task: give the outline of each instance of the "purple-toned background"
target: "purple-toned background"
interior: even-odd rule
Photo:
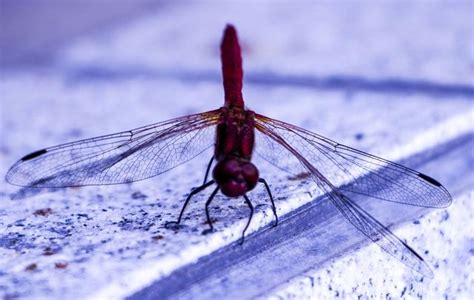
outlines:
[[[380,250],[349,225],[328,202],[317,202],[291,183],[277,184],[285,175],[263,163],[259,167],[278,195],[277,210],[285,221],[276,230],[267,228],[273,217],[263,191],[257,190],[250,195],[258,209],[243,248],[231,244],[239,238],[248,213],[244,203],[218,196],[211,210],[217,231],[205,236],[204,195],[195,198],[188,211],[184,229],[178,232],[163,228],[164,222],[175,220],[188,191],[200,182],[210,155],[203,155],[165,175],[129,185],[91,187],[34,192],[0,182],[0,294],[3,298],[46,299],[142,299],[147,297],[201,299],[232,298],[280,298],[387,297],[466,298],[473,293],[473,168],[474,96],[473,1],[451,3],[419,1],[261,2],[253,2],[81,1],[0,1],[0,8],[1,77],[0,82],[0,174],[4,174],[17,159],[34,150],[74,140],[121,131],[191,113],[217,108],[223,103],[218,46],[225,23],[233,23],[238,29],[243,51],[246,103],[254,111],[307,128],[340,142],[415,167],[441,181],[453,195],[453,204],[445,210],[427,210],[376,201],[362,201],[364,207],[424,257],[433,269],[435,279],[423,278]]]

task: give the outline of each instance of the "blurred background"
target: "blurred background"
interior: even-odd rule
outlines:
[[[359,149],[397,161],[430,149],[437,149],[441,160],[448,151],[442,145],[473,132],[474,54],[474,1],[185,1],[113,0],[0,0],[0,177],[21,156],[41,148],[74,140],[126,130],[183,115],[218,108],[223,100],[218,46],[225,25],[232,22],[237,28],[243,52],[244,74],[244,96],[248,106],[260,113],[298,125]],[[182,197],[203,178],[199,172],[189,172],[190,168],[179,171],[179,182],[160,178],[127,186],[82,188],[47,194],[22,202],[12,199],[18,188],[0,181],[0,296],[6,299],[17,298],[121,299],[229,244],[240,232],[239,218],[248,212],[224,204],[215,211],[220,226],[215,234],[208,236],[199,234],[203,228],[202,207],[197,205],[188,222],[189,230],[179,234],[164,230],[162,224],[175,218]],[[424,256],[437,273],[435,280],[414,279],[402,264],[392,261],[375,246],[334,252],[338,247],[316,240],[312,252],[328,252],[327,260],[335,262],[294,271],[301,276],[285,276],[285,270],[253,281],[265,286],[256,288],[261,295],[285,298],[309,295],[316,298],[359,295],[380,298],[388,295],[439,298],[462,297],[473,293],[472,261],[472,228],[473,212],[472,190],[473,184],[472,156],[456,155],[464,173],[453,176],[451,168],[431,168],[429,174],[443,182],[456,199],[449,210],[439,210],[419,222],[382,206],[378,207],[382,223],[402,227],[400,236]],[[304,204],[292,199],[278,199],[279,214],[287,213]],[[271,221],[271,215],[259,213],[254,231]],[[52,209],[51,216],[39,217],[35,212],[46,207]],[[197,158],[194,167],[206,165],[209,157]],[[232,289],[231,279],[220,287]],[[249,298],[240,288],[234,290]]]
[[[43,1],[27,0],[18,1],[12,0],[2,0],[0,9],[1,17],[0,40],[2,68],[34,67],[51,65],[54,61],[56,51],[74,39],[81,36],[107,29],[119,24],[129,22],[150,12],[166,5],[165,1],[135,0],[121,0],[117,1],[105,0],[94,1],[90,0],[74,0],[70,1],[50,0]]]
[[[374,1],[319,1],[275,2],[227,1],[223,3],[212,1],[175,2],[140,0],[99,1],[79,0],[65,1],[1,0],[1,62],[3,68],[17,68],[27,66],[45,66],[60,62],[94,64],[99,68],[111,62],[137,65],[152,63],[149,68],[153,69],[157,67],[180,68],[204,67],[216,53],[219,35],[226,22],[234,22],[241,34],[246,67],[261,70],[273,70],[276,65],[279,72],[314,74],[330,73],[335,74],[433,79],[443,82],[468,82],[472,77],[472,63],[469,59],[472,48],[471,1],[456,1],[448,5],[438,1],[389,1],[381,4]],[[190,51],[206,55],[196,62]],[[262,32],[271,36],[271,42],[260,40]],[[104,55],[106,45],[113,52]],[[90,39],[83,37],[95,37],[93,45]],[[173,58],[168,55],[177,51]]]

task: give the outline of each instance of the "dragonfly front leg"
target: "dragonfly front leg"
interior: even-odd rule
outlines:
[[[210,170],[215,156],[213,155],[210,160],[207,166],[204,178],[204,180],[202,185],[205,185],[208,177],[209,175]],[[195,190],[199,188],[193,187],[192,190]]]
[[[276,208],[273,197],[272,196],[271,191],[268,184],[267,183],[265,179],[261,178],[259,178],[258,181],[264,184],[265,187],[270,198],[271,203],[272,207],[272,209],[275,219],[274,227],[277,226],[279,221],[278,218],[276,211]]]
[[[219,187],[217,187],[210,196],[206,202],[205,206],[205,210],[208,224],[210,225],[210,229],[204,231],[203,233],[206,234],[213,231],[213,227],[212,222],[210,216],[209,210],[209,206],[211,202],[215,196],[219,189]]]
[[[206,183],[210,170],[211,167],[214,160],[215,156],[213,155],[210,160],[207,167],[204,180],[203,183],[204,184]]]
[[[242,245],[244,242],[245,237],[245,233],[249,226],[251,222],[253,216],[254,210],[254,208],[251,202],[248,197],[244,194],[243,196],[245,200],[246,203],[250,209],[250,213],[248,221],[242,233],[242,238],[240,244]]]

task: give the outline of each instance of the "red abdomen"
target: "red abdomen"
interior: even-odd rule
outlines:
[[[221,45],[221,56],[223,79],[225,98],[225,106],[230,107],[235,106],[244,108],[244,104],[242,94],[242,80],[243,76],[241,52],[236,30],[232,25],[227,25]]]

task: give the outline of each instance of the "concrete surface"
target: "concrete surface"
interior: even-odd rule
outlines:
[[[125,130],[182,115],[216,108],[222,104],[222,95],[218,49],[223,27],[228,21],[236,25],[243,43],[245,75],[244,96],[249,107],[263,114],[298,125],[338,141],[392,160],[412,162],[417,153],[436,151],[432,164],[449,153],[440,146],[473,132],[473,99],[472,2],[454,4],[393,2],[381,4],[371,2],[328,4],[289,3],[225,4],[203,2],[198,4],[172,5],[152,11],[134,21],[76,39],[58,50],[53,63],[44,68],[27,70],[3,69],[0,83],[1,99],[1,122],[0,169],[3,174],[21,156],[34,150],[73,140]],[[203,211],[204,194],[194,199],[187,212],[184,229],[177,232],[164,228],[165,222],[175,220],[190,188],[200,183],[210,154],[205,153],[186,165],[157,178],[133,184],[40,191],[21,190],[4,182],[0,186],[0,292],[4,298],[116,299],[139,296],[149,286],[153,287],[202,259],[220,259],[214,251],[240,250],[231,244],[239,238],[248,213],[242,202],[218,196],[212,210],[217,232],[203,235],[206,226]],[[291,298],[334,296],[349,297],[446,296],[451,299],[473,294],[472,261],[472,172],[463,173],[466,185],[452,186],[452,172],[430,166],[429,174],[441,180],[454,195],[453,205],[445,211],[412,211],[401,219],[392,220],[400,214],[399,206],[374,200],[368,204],[383,224],[396,226],[396,233],[422,255],[434,267],[435,279],[422,278],[359,236],[350,241],[356,246],[323,254],[324,260],[297,275],[280,270],[264,275],[275,278],[272,284],[259,286],[256,292],[248,293],[233,281],[219,281],[206,291],[242,291],[242,297]],[[256,161],[278,197],[277,206],[279,215],[283,216],[312,203],[315,196],[309,197],[275,168]],[[250,195],[258,209],[248,233],[261,232],[272,220],[271,210],[260,189]],[[328,227],[337,234],[352,229],[343,218],[334,214]],[[322,239],[317,241],[322,249],[330,249],[333,245]],[[191,292],[203,287],[198,283],[188,287]],[[472,171],[472,162],[467,155],[465,163]],[[244,265],[251,269],[253,256]]]

